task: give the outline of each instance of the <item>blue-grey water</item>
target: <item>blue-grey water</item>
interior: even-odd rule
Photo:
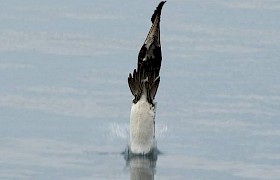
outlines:
[[[180,179],[279,179],[280,173],[280,1],[270,0],[215,0],[211,1],[181,0],[169,0],[163,8],[161,26],[161,39],[163,55],[161,74],[161,82],[156,99],[157,103],[156,127],[158,147],[162,153],[155,162],[145,158],[126,161],[121,153],[127,146],[130,109],[132,98],[127,85],[127,75],[136,67],[137,55],[151,24],[150,18],[159,1],[137,1],[59,0],[40,1],[34,0],[10,0],[0,2],[0,179],[38,179],[42,180],[65,179],[154,179],[159,180]]]

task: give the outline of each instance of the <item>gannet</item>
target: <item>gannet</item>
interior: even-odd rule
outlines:
[[[161,52],[160,33],[160,21],[161,11],[163,6],[166,1],[159,2],[159,4],[151,18],[152,25],[142,47],[138,55],[138,60],[137,69],[134,69],[133,73],[130,73],[128,79],[128,84],[132,94],[134,97],[132,104],[130,118],[130,124],[129,153],[136,154],[143,154],[143,155],[151,153],[156,147],[155,136],[155,122],[156,106],[155,97],[160,81],[160,77],[159,75],[161,66],[162,56]]]

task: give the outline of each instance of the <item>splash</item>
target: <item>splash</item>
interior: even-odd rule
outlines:
[[[128,140],[129,136],[129,124],[121,124],[114,123],[110,124],[109,128],[110,136],[119,138],[123,139]]]
[[[109,125],[109,136],[112,137],[116,137],[122,139],[128,140],[129,138],[129,124],[121,124],[113,123]],[[164,138],[168,132],[169,130],[167,124],[157,124],[155,131],[157,140],[158,139]]]
[[[157,124],[155,128],[156,128],[155,131],[155,135],[157,139],[160,139],[165,137],[169,130],[168,131],[168,127],[167,124]]]

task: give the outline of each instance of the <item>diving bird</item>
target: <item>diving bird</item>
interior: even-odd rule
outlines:
[[[130,118],[130,132],[129,153],[136,154],[143,154],[143,155],[151,153],[152,151],[156,149],[155,134],[155,122],[156,106],[155,97],[160,81],[160,76],[159,76],[161,65],[162,58],[160,38],[160,21],[161,11],[163,6],[166,1],[159,2],[159,4],[151,18],[152,25],[142,47],[138,55],[138,60],[137,69],[134,69],[133,73],[130,73],[128,79],[128,84],[132,94],[134,97],[132,104]]]

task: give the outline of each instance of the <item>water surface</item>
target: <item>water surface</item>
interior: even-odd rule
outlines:
[[[280,175],[280,122],[280,75],[279,71],[280,43],[280,3],[272,0],[250,0],[198,2],[194,0],[169,0],[163,8],[161,30],[163,60],[161,74],[161,82],[157,96],[157,134],[158,146],[162,153],[157,160],[137,158],[127,162],[121,153],[126,148],[129,123],[130,106],[132,98],[127,85],[127,75],[136,67],[137,55],[150,26],[150,17],[158,2],[144,1],[79,1],[69,0],[40,2],[34,0],[1,2],[0,13],[0,179],[135,179],[140,176],[144,179],[183,179],[278,179]]]

